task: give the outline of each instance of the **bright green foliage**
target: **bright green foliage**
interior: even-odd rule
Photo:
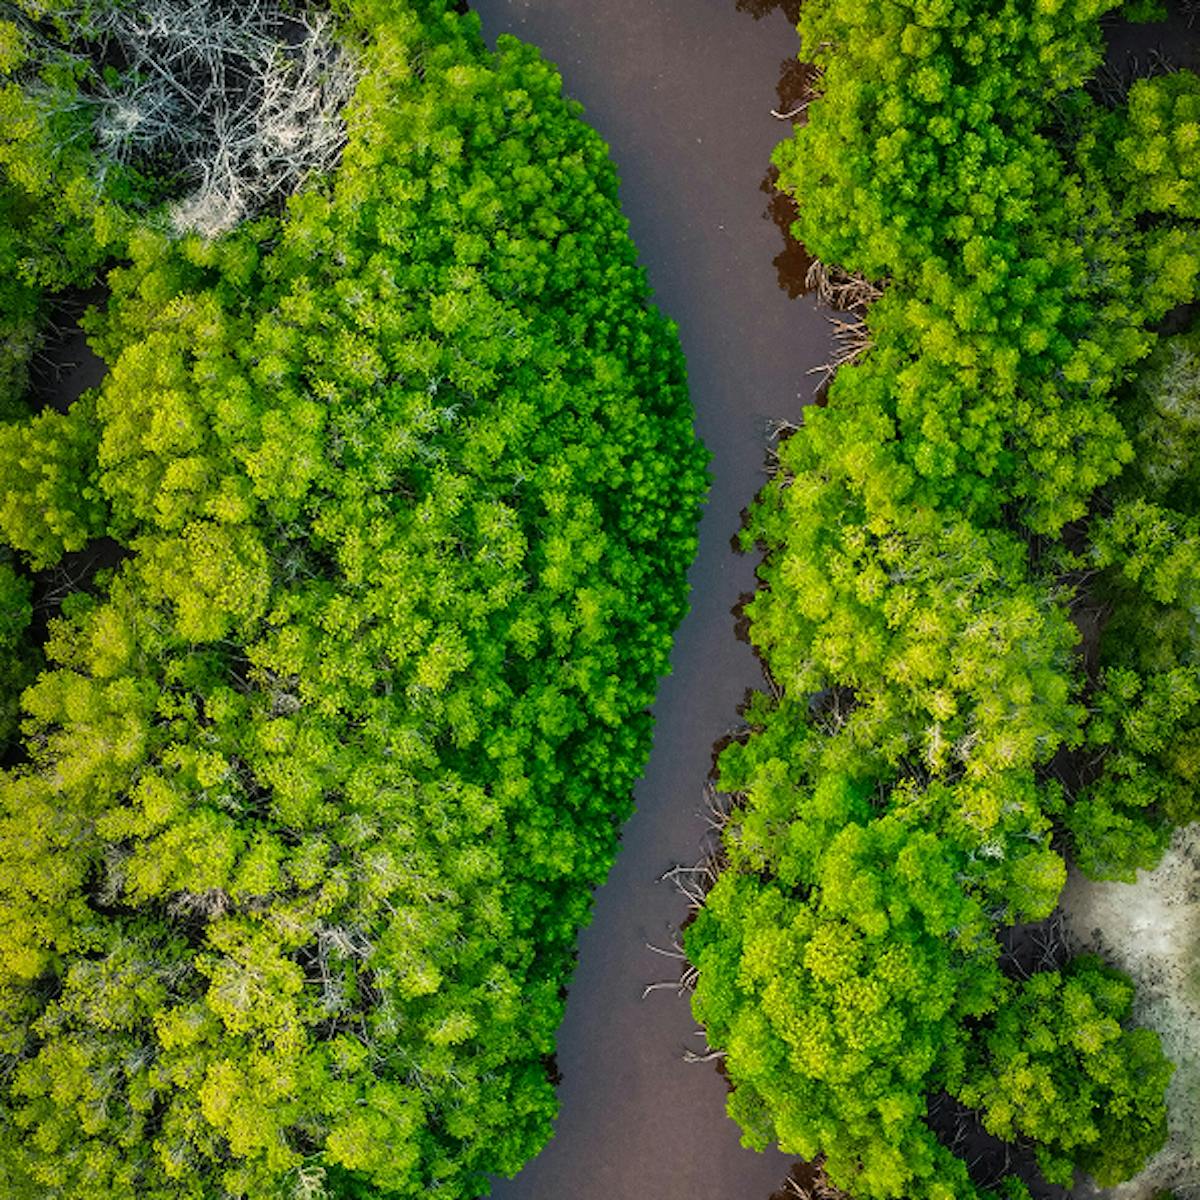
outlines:
[[[753,1146],[777,1140],[785,1151],[809,1158],[824,1153],[831,1178],[855,1196],[974,1196],[961,1164],[937,1144],[924,1122],[927,1095],[948,1086],[965,1052],[963,1021],[990,1013],[1005,995],[991,932],[994,922],[1037,919],[1051,912],[1065,878],[1062,860],[1047,846],[1049,822],[1039,809],[1040,791],[1029,772],[996,773],[985,783],[896,784],[881,817],[870,774],[851,774],[843,742],[856,714],[831,735],[812,730],[790,699],[773,709],[760,700],[748,715],[762,730],[723,754],[721,783],[745,796],[725,835],[729,866],[686,935],[689,952],[700,971],[695,1007],[711,1044],[725,1049],[728,1072],[737,1084],[729,1106]],[[831,704],[819,719],[827,728],[838,721]]]
[[[830,403],[852,446],[881,419],[893,422],[899,441],[889,453],[914,474],[921,503],[949,503],[991,520],[1000,504],[1019,505],[1025,523],[1036,532],[1052,532],[1084,514],[1090,493],[1129,461],[1130,449],[1112,407],[1112,392],[1151,344],[1139,327],[1192,295],[1200,262],[1200,234],[1186,227],[1140,229],[1135,219],[1150,200],[1127,192],[1122,172],[1138,171],[1131,116],[1113,120],[1075,91],[1063,103],[1063,120],[1072,136],[1067,151],[1042,128],[1049,103],[1082,80],[1100,59],[1099,17],[1111,0],[1065,4],[805,4],[799,26],[805,51],[824,69],[825,101],[809,107],[810,122],[776,152],[782,182],[799,200],[798,236],[819,259],[893,284],[867,318],[875,348],[861,363],[838,373]]]
[[[63,1200],[311,1196],[476,1197],[490,1173],[513,1174],[548,1138],[556,1104],[548,1065],[577,933],[610,860],[650,738],[649,704],[683,606],[705,458],[692,433],[681,354],[672,328],[649,304],[604,147],[538,54],[510,38],[488,53],[475,19],[429,4],[354,8],[344,27],[364,66],[340,171],[291,200],[287,213],[209,243],[139,231],[91,333],[113,367],[96,399],[95,470],[113,533],[134,553],[96,594],[72,596],[45,649],[52,665],[24,697],[30,765],[1,778],[0,1033],[6,1113],[0,1167],[13,1195]]]
[[[1200,506],[1200,331],[1162,339],[1139,376],[1122,413],[1132,434],[1137,457],[1121,479],[1120,490],[1129,500],[1146,499],[1186,513],[1194,513]]]
[[[694,1008],[712,1043],[725,1048],[727,1069],[737,1085],[730,1099],[730,1114],[742,1124],[746,1142],[760,1148],[775,1140],[788,1152],[810,1159],[823,1152],[830,1179],[850,1193],[950,1200],[974,1195],[962,1163],[937,1144],[924,1122],[926,1088],[934,1085],[963,1018],[985,1012],[998,982],[990,958],[950,944],[944,936],[955,921],[973,922],[968,903],[953,883],[953,864],[938,850],[936,837],[907,830],[899,821],[869,825],[847,824],[830,845],[820,872],[825,881],[811,893],[731,871],[722,877],[688,935],[689,949],[702,977]]]
[[[1174,827],[1200,818],[1200,635],[1195,618],[1200,597],[1200,532],[1196,518],[1140,500],[1118,502],[1112,516],[1095,524],[1094,559],[1108,569],[1106,580],[1113,612],[1105,641],[1107,663],[1095,695],[1085,737],[1092,753],[1103,751],[1103,770],[1063,815],[1080,866],[1092,877],[1133,880],[1135,869],[1154,867]]]
[[[1125,0],[1121,5],[1120,14],[1123,19],[1130,22],[1154,22],[1166,20],[1170,13],[1164,0]]]
[[[1174,1067],[1165,1059],[1156,1034],[1144,1029],[1127,1030],[1134,989],[1126,976],[1105,967],[1098,958],[1087,956],[1074,959],[1063,972],[1040,972],[1016,987],[991,1025],[975,1039],[965,1059],[962,1080],[954,1092],[961,1101],[982,1110],[985,1128],[1007,1141],[1030,1136],[1039,1142],[1039,1161],[1046,1178],[1069,1188],[1076,1163],[1088,1171],[1101,1186],[1111,1186],[1133,1175],[1167,1135],[1161,1096]]]
[[[1179,605],[1193,610],[1200,602],[1200,519],[1141,499],[1117,502],[1111,516],[1095,521],[1092,532],[1092,559],[1098,567],[1114,569],[1118,585],[1132,586],[1145,596],[1161,605]]]
[[[1164,214],[1180,217],[1200,218],[1200,77],[1185,70],[1134,82],[1128,100],[1128,123],[1116,145],[1117,178],[1124,191],[1124,206],[1131,211]]]
[[[781,548],[768,556],[759,574],[766,586],[746,609],[775,680],[793,696],[835,687],[851,689],[855,702],[846,729],[838,736],[874,753],[874,765],[918,762],[930,774],[963,769],[973,780],[1046,761],[1062,742],[1073,743],[1082,711],[1071,700],[1070,653],[1077,635],[1053,595],[1028,576],[1023,545],[1004,532],[980,530],[960,518],[904,504],[904,494],[896,488],[876,507],[874,464],[863,464],[872,479],[837,479],[852,469],[830,447],[829,409],[811,414],[803,433],[781,446],[780,461],[789,474],[763,489],[745,536]]]
[[[1200,773],[1200,672],[1195,665],[1181,665],[1166,671],[1143,675],[1127,667],[1106,670],[1096,697],[1096,710],[1088,730],[1088,746],[1107,750],[1103,774],[1078,797],[1063,816],[1072,837],[1075,858],[1089,877],[1134,880],[1136,868],[1153,868],[1165,848],[1174,825],[1188,823],[1200,815],[1196,786]]]
[[[96,407],[91,397],[77,400],[66,415],[48,409],[29,420],[0,425],[0,537],[11,546],[25,553],[35,570],[55,564],[66,551],[77,550],[106,530],[107,505],[96,484]]]
[[[1134,466],[1122,479],[1108,514],[1092,522],[1089,565],[1104,569],[1099,588],[1111,611],[1103,647],[1104,666],[1086,732],[1090,755],[1103,754],[1103,769],[1063,815],[1078,863],[1090,876],[1132,881],[1136,870],[1155,866],[1173,827],[1200,817],[1196,796],[1200,773],[1200,632],[1195,621],[1200,598],[1200,540],[1197,435],[1200,430],[1200,364],[1195,333],[1164,340],[1136,384],[1127,415],[1139,452]]]
[[[775,694],[747,707],[748,736],[721,756],[721,786],[736,798],[722,844],[728,864],[687,935],[699,976],[694,1007],[734,1086],[729,1105],[749,1144],[824,1159],[830,1179],[857,1198],[974,1197],[974,1185],[925,1123],[929,1096],[948,1090],[979,1108],[998,1134],[1032,1141],[1049,1176],[1066,1181],[1077,1166],[1111,1182],[1134,1173],[1165,1137],[1163,1093],[1169,1073],[1154,1034],[1126,1030],[1131,986],[1087,962],[1015,985],[999,971],[998,929],[1051,914],[1067,875],[1057,844],[1068,844],[1086,871],[1122,877],[1157,857],[1172,822],[1193,818],[1200,761],[1200,680],[1193,615],[1199,598],[1194,452],[1194,344],[1186,339],[1152,359],[1145,387],[1126,398],[1130,377],[1156,344],[1149,326],[1198,293],[1200,234],[1194,222],[1194,80],[1169,78],[1135,86],[1126,109],[1103,109],[1080,88],[1101,60],[1100,18],[1115,0],[992,3],[981,0],[805,0],[798,22],[804,55],[822,71],[807,122],[775,153],[781,182],[798,203],[797,235],[821,261],[879,282],[884,291],[865,316],[867,340],[779,452],[779,470],[753,506],[744,540],[764,550],[760,590],[746,610]],[[1113,624],[1100,650],[1077,632],[1096,600],[1112,598]]]

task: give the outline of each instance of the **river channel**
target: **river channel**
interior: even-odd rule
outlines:
[[[659,688],[654,749],[615,866],[596,898],[594,921],[584,934],[558,1045],[561,1112],[552,1144],[513,1180],[496,1184],[498,1200],[765,1200],[781,1183],[791,1162],[775,1152],[760,1155],[740,1147],[737,1127],[724,1114],[724,1083],[711,1066],[684,1063],[683,1050],[703,1048],[685,998],[665,988],[641,999],[646,984],[678,974],[679,964],[645,948],[648,942],[666,948],[686,915],[686,902],[658,877],[674,864],[695,861],[704,832],[703,791],[714,742],[735,726],[737,705],[762,676],[749,647],[736,639],[732,607],[754,585],[754,562],[730,549],[741,511],[760,487],[772,421],[795,418],[812,396],[814,378],[805,374],[828,357],[830,326],[814,305],[781,291],[773,261],[782,247],[779,231],[763,214],[768,200],[760,188],[772,148],[788,131],[772,114],[782,64],[796,53],[796,35],[778,10],[757,21],[724,0],[474,0],[489,44],[506,31],[534,44],[561,69],[566,92],[584,104],[586,120],[608,141],[622,181],[622,202],[658,305],[679,324],[699,433],[712,453],[713,486],[700,529],[700,551],[691,573],[691,612],[678,631],[671,676]]]

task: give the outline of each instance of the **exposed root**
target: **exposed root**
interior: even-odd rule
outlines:
[[[704,1052],[700,1053],[685,1049],[682,1057],[684,1062],[690,1064],[701,1064],[720,1060],[724,1058],[727,1052],[723,1050],[714,1050],[710,1048]]]
[[[815,293],[819,301],[838,311],[865,313],[866,309],[883,295],[883,289],[859,274],[847,272],[837,267],[830,267],[815,258],[808,268],[805,279],[805,290]]]
[[[651,993],[660,990],[673,990],[679,998],[690,994],[694,991],[698,977],[698,972],[692,967],[688,967],[681,975],[678,980],[669,980],[657,981],[647,985],[643,990],[641,997],[644,1001]]]
[[[839,369],[854,362],[867,352],[873,345],[868,328],[864,321],[858,319],[847,321],[831,316],[830,321],[834,326],[835,354],[825,363],[809,369],[808,374],[818,374],[822,377],[817,389],[828,384]]]
[[[791,121],[805,115],[810,104],[819,99],[823,93],[821,86],[825,71],[815,63],[791,61],[786,67],[778,88],[781,108],[771,109],[771,114],[776,120]],[[781,111],[785,106],[788,111]]]
[[[643,990],[641,998],[646,999],[651,993],[661,990],[674,990],[679,997],[683,997],[692,993],[698,981],[698,970],[689,963],[683,970],[677,980],[669,980],[657,981],[647,985]]]
[[[659,877],[660,882],[669,881],[688,900],[691,912],[698,911],[719,876],[720,868],[715,854],[710,853],[705,860],[694,866],[680,865],[672,868]]]
[[[666,949],[656,946],[649,942],[645,943],[646,948],[659,955],[676,960],[682,964],[678,979],[658,981],[647,985],[642,991],[642,1000],[655,991],[673,989],[680,998],[694,991],[698,978],[698,970],[688,960],[682,945],[677,936],[672,939],[671,949]]]
[[[686,954],[681,944],[675,938],[671,949],[665,949],[648,942],[644,943],[645,947],[649,950],[657,954],[680,961],[687,961]]]
[[[847,1194],[836,1188],[829,1180],[825,1173],[823,1158],[818,1158],[810,1163],[796,1163],[780,1191],[771,1200],[834,1200],[849,1200]]]
[[[733,806],[732,799],[727,793],[719,792],[713,782],[709,780],[704,785],[703,791],[704,801],[704,814],[709,834],[719,839],[729,822]]]

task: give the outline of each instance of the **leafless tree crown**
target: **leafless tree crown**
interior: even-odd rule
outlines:
[[[83,101],[92,107],[101,174],[115,163],[175,177],[187,193],[171,207],[170,218],[177,232],[193,231],[210,238],[279,203],[311,177],[334,168],[346,138],[341,113],[358,79],[353,62],[334,37],[332,22],[323,12],[283,11],[274,0],[142,0],[137,3],[106,2],[80,11],[74,26],[87,36],[86,56],[94,64]]]

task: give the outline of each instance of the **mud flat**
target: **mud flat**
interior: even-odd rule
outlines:
[[[1150,1200],[1162,1189],[1175,1189],[1180,1197],[1200,1198],[1200,824],[1177,831],[1160,865],[1153,872],[1139,871],[1136,884],[1091,882],[1073,871],[1061,901],[1069,932],[1080,948],[1094,950],[1131,975],[1138,987],[1134,1019],[1158,1031],[1176,1070],[1167,1092],[1171,1136],[1166,1146],[1137,1178],[1112,1189],[1077,1188],[1076,1197],[1104,1196],[1114,1200]]]

